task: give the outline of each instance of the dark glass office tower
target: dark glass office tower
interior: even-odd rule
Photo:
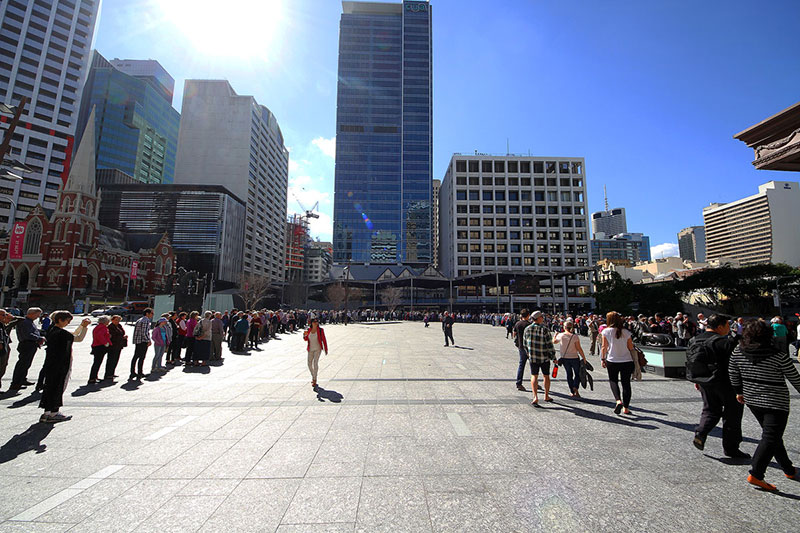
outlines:
[[[412,265],[428,265],[432,258],[431,213],[432,161],[432,79],[431,8],[428,2],[406,1],[400,4],[344,1],[340,25],[334,213],[334,262],[339,263],[400,263]]]

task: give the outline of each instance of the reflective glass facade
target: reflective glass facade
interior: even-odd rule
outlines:
[[[180,115],[172,106],[171,93],[152,81],[149,76],[136,76],[121,71],[95,51],[85,89],[78,125],[78,135],[81,136],[93,106],[96,110],[96,153],[98,169],[118,169],[144,183],[172,183],[174,178]]]
[[[339,263],[401,263],[415,265],[429,264],[432,259],[431,214],[432,158],[432,65],[430,4],[416,1],[399,4],[344,2],[340,26],[334,218],[334,262]]]

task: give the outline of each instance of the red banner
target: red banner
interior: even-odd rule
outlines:
[[[23,221],[15,223],[12,230],[9,246],[9,259],[14,260],[22,259],[23,249],[27,222]]]
[[[132,261],[131,265],[130,278],[131,279],[137,279],[138,269],[138,261]]]

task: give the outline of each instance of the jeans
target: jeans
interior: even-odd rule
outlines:
[[[108,352],[108,347],[101,345],[92,347],[91,352],[93,354],[94,358],[93,364],[90,371],[90,375],[89,379],[90,381],[98,379],[98,373],[101,366],[104,358]]]
[[[153,372],[162,367],[162,359],[166,349],[167,349],[167,346],[154,344],[154,356],[151,369]]]
[[[741,424],[744,406],[736,400],[736,392],[728,382],[719,383],[704,383],[699,385],[703,401],[703,407],[700,422],[696,429],[695,433],[704,440],[722,418],[723,424],[723,433],[722,442],[724,451],[729,454],[738,450],[742,440],[742,433]]]
[[[143,375],[143,365],[147,350],[149,344],[145,343],[139,343],[135,345],[134,354],[131,361],[131,365],[130,372],[132,376],[136,374]],[[138,365],[138,373],[135,371]]]
[[[748,406],[762,428],[762,438],[752,458],[750,474],[759,480],[763,480],[766,469],[774,456],[784,473],[791,474],[795,472],[793,464],[789,458],[783,443],[783,436],[788,420],[789,412],[762,408],[754,406]]]
[[[606,361],[606,363],[611,389],[616,401],[622,400],[623,406],[628,409],[632,395],[631,388],[631,377],[635,369],[634,361],[617,363]],[[619,382],[621,378],[622,384],[622,398],[620,394]]]
[[[519,357],[519,364],[516,379],[516,384],[521,386],[523,381],[525,368],[528,361],[528,356],[526,348],[523,346],[518,347]]]
[[[579,376],[581,360],[580,358],[562,358],[561,363],[564,368],[566,373],[566,377],[570,392],[577,392],[580,386]]]
[[[22,341],[17,348],[19,354],[19,358],[14,368],[11,386],[12,388],[21,386],[26,384],[28,372],[32,363],[38,347],[37,343],[32,341]]]

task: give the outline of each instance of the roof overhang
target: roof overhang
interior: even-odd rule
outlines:
[[[735,135],[733,137],[745,143],[754,150],[755,158],[752,163],[758,170],[771,170],[800,171],[800,102],[782,111]]]

